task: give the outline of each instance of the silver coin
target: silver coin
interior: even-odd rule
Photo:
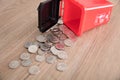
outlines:
[[[56,49],[60,50],[64,50],[64,46],[65,48],[64,44],[60,43],[56,43],[58,44],[55,44]]]
[[[46,37],[47,40],[47,36],[52,33],[51,32],[51,30],[50,32],[51,28],[49,31],[44,33],[43,36]]]
[[[27,48],[34,43],[31,42],[26,42],[24,46],[26,48]]]
[[[46,42],[47,39],[46,38],[44,35],[40,35],[36,37],[36,40],[40,42]]]
[[[29,71],[29,74],[33,75],[39,73],[40,71],[38,66],[35,65],[30,67],[28,73]]]
[[[48,0],[42,0],[39,2],[44,2]]]
[[[67,36],[64,34],[63,34],[59,37],[60,41],[61,39],[62,41],[67,39]]]
[[[50,42],[54,43],[58,43],[59,42],[59,38],[58,38],[55,36],[51,37],[50,40],[49,38]]]
[[[48,41],[48,42],[45,43],[50,47],[53,46],[53,43],[52,43]]]
[[[38,55],[45,55],[47,53],[45,52],[40,49],[38,49]]]
[[[33,62],[29,59],[27,60],[25,60],[21,61],[22,66],[27,67],[31,65],[32,63]]]
[[[51,33],[46,36],[47,40],[47,42],[51,42],[52,43],[58,41],[57,37]],[[55,39],[54,40],[54,41],[51,40]]]
[[[34,44],[31,45],[35,45],[39,47],[40,46],[40,42],[36,42],[38,41],[32,43]]]
[[[20,56],[21,61],[22,60],[26,60],[30,59],[30,54],[28,53],[22,53]]]
[[[49,31],[53,32],[57,32],[61,30],[58,28],[54,28]]]
[[[46,43],[44,42],[40,42],[39,44],[39,48],[40,47],[44,44]]]
[[[57,58],[63,59],[67,59],[68,58],[68,54],[64,51],[60,51],[57,56],[59,57]]]
[[[73,41],[69,40],[71,39],[66,39],[65,41],[64,39],[64,44],[69,47],[73,46]]]
[[[44,43],[44,44],[40,46],[41,50],[46,51],[48,51],[50,48],[50,46]]]
[[[35,60],[39,62],[43,62],[45,60],[45,56],[44,55],[40,56],[41,55],[36,55]]]
[[[49,55],[46,59],[46,62],[50,64],[52,64],[56,62],[57,60],[57,58],[56,57],[51,55],[50,57]]]
[[[65,63],[58,63],[57,66],[57,70],[62,72],[66,70],[67,68],[67,64]]]
[[[14,60],[9,63],[9,68],[13,69],[17,68],[20,64],[20,62],[16,60]]]
[[[58,24],[63,25],[63,21],[64,20],[60,19],[58,20]]]
[[[63,34],[62,31],[55,31],[57,32],[52,32],[53,34],[54,35],[58,37],[59,37]]]
[[[34,45],[30,45],[28,48],[28,52],[32,53],[36,53],[38,49],[38,46]]]
[[[57,35],[62,35],[63,34],[62,31],[55,31],[57,32],[52,32]]]
[[[60,25],[59,28],[70,40],[75,41],[76,41],[78,37],[74,34],[76,33],[72,33],[74,32],[72,31],[67,27],[64,25]]]
[[[46,35],[47,40],[48,42],[50,38],[54,36],[52,35],[54,34],[50,33]]]
[[[44,45],[49,48],[51,48],[52,44],[49,42],[45,42]]]
[[[58,55],[59,51],[59,50],[56,49],[54,45],[53,47],[51,47],[50,51],[51,51],[53,55]]]

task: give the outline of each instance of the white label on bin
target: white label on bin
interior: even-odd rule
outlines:
[[[97,15],[95,21],[95,25],[99,25],[104,23],[105,22],[109,21],[110,17],[110,12],[106,13],[105,13]]]

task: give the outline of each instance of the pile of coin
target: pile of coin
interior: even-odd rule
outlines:
[[[21,65],[24,67],[29,67],[28,71],[30,75],[31,74],[36,74],[41,71],[40,70],[38,66],[36,65],[32,65],[33,61],[32,62],[31,55],[34,54],[35,56],[35,60],[36,62],[40,62],[40,63],[44,61],[45,61],[49,64],[53,64],[56,63],[56,69],[59,71],[65,71],[67,68],[67,64],[63,61],[66,60],[68,58],[68,54],[65,50],[65,47],[71,47],[73,45],[73,41],[72,40],[68,38],[66,34],[64,34],[62,30],[60,30],[60,24],[59,26],[59,27],[58,27],[51,29],[47,32],[43,34],[41,34],[36,37],[36,41],[34,42],[26,42],[24,46],[27,50],[27,52],[21,54],[19,58],[21,60],[14,60],[9,63],[9,67],[12,69],[14,69]],[[59,62],[59,60],[61,60],[64,62]],[[61,24],[63,23],[61,22],[58,23]]]

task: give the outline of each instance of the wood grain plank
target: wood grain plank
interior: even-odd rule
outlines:
[[[78,39],[75,43],[71,48],[66,48],[67,53],[69,54],[69,58],[65,61],[68,65],[68,68],[64,73],[56,71],[56,64],[52,65],[45,63],[46,62],[41,63],[35,62],[34,59],[35,55],[31,55],[33,63],[32,65],[39,65],[40,67],[40,73],[36,75],[29,75],[28,72],[28,68],[25,68],[21,66],[18,68],[14,70],[9,69],[8,67],[8,63],[12,60],[17,59],[18,61],[20,53],[28,51],[23,47],[23,46],[25,42],[29,41],[33,41],[35,40],[35,36],[39,35],[40,33],[37,27],[37,10],[36,10],[39,4],[42,0],[13,0],[7,1],[9,0],[0,0],[0,65],[0,80],[120,80],[120,61],[119,63],[120,57],[120,49],[119,51],[120,44],[120,14],[119,16],[120,10],[120,0],[111,0],[115,5],[113,9],[112,17],[110,23],[86,32],[80,37]]]

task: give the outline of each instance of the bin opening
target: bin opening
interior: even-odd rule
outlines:
[[[65,3],[64,14],[63,18],[64,17],[63,19],[66,26],[70,28],[73,32],[78,32],[78,29],[80,25],[81,21],[81,13],[82,15],[80,7],[75,5],[74,3],[73,5],[73,2],[65,0]]]

